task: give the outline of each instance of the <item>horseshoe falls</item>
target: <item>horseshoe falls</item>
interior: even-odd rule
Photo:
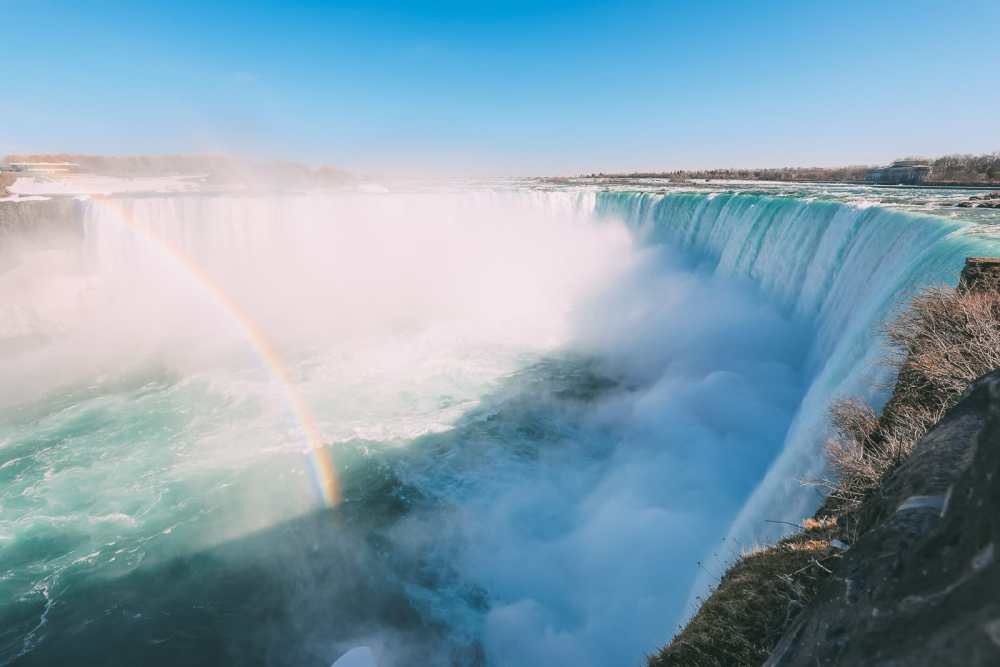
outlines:
[[[632,665],[664,643],[741,549],[782,536],[781,522],[798,522],[819,506],[824,446],[830,402],[848,394],[880,405],[893,382],[881,329],[922,287],[955,284],[966,255],[1000,255],[996,214],[945,207],[954,193],[929,189],[712,187],[693,191],[528,181],[413,187],[384,192],[159,194],[0,203],[0,664],[255,664],[328,666],[360,646],[385,665]]]

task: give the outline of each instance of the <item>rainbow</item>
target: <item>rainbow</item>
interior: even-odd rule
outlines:
[[[288,368],[265,335],[251,318],[204,269],[182,250],[137,222],[126,206],[108,196],[92,196],[91,200],[121,222],[141,238],[150,242],[151,246],[160,250],[176,265],[193,278],[230,318],[256,353],[264,368],[279,387],[302,436],[304,444],[303,448],[310,464],[310,474],[317,492],[324,506],[331,507],[340,502],[340,489],[339,480],[328,451],[323,445],[315,420],[307,404],[293,383]]]

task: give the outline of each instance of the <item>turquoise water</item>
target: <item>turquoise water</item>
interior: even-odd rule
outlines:
[[[957,214],[937,191],[807,188],[773,191],[648,191],[521,181],[498,188],[417,190],[377,196],[153,197],[122,200],[117,208],[86,203],[80,245],[25,249],[18,268],[1,276],[10,328],[0,366],[0,657],[3,664],[329,664],[353,646],[371,646],[382,664],[633,664],[663,641],[740,546],[775,537],[762,519],[798,521],[819,502],[798,480],[822,474],[820,451],[828,402],[842,393],[883,401],[880,326],[921,286],[954,283],[966,255],[998,254],[995,219],[981,212]],[[312,415],[342,479],[343,502],[326,510],[312,486],[299,423],[283,397],[286,391],[247,335],[246,320],[273,346]],[[243,323],[217,297],[221,291],[246,317]]]

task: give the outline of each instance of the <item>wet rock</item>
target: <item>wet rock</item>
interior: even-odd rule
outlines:
[[[995,191],[980,195],[971,195],[968,199],[955,203],[954,206],[964,208],[1000,208],[1000,191]]]

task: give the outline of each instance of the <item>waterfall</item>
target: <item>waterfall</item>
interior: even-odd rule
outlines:
[[[809,354],[811,380],[779,454],[730,527],[727,542],[736,549],[775,539],[785,531],[764,520],[798,522],[817,508],[820,500],[815,488],[801,483],[821,478],[825,470],[821,446],[828,431],[827,411],[835,398],[853,395],[879,406],[887,397],[892,371],[880,362],[886,352],[882,328],[915,292],[925,287],[956,284],[966,256],[1000,253],[1000,242],[969,223],[872,206],[862,207],[828,201],[749,194],[697,194],[601,193],[595,206],[601,215],[622,218],[643,244],[665,244],[683,251],[711,275],[749,280],[794,318],[807,322],[815,333]],[[712,584],[714,576],[702,573],[692,590],[688,606]],[[718,574],[727,556],[718,556],[709,571]]]
[[[878,406],[886,399],[893,372],[880,362],[886,352],[881,329],[915,292],[927,286],[955,284],[965,256],[1000,253],[1000,243],[968,223],[876,206],[860,206],[825,200],[743,193],[687,193],[597,192],[576,190],[484,189],[382,196],[162,197],[127,200],[113,217],[133,219],[210,269],[230,254],[252,273],[255,262],[294,247],[293,255],[315,261],[319,255],[339,257],[334,247],[340,241],[358,242],[329,224],[330,219],[357,219],[358,224],[393,220],[387,233],[405,233],[396,218],[443,216],[450,221],[438,232],[451,233],[483,211],[502,211],[509,220],[528,215],[535,221],[588,214],[622,220],[640,246],[664,245],[680,253],[695,271],[725,280],[748,282],[794,321],[804,323],[813,334],[806,367],[808,382],[779,454],[729,527],[727,545],[693,587],[688,604],[703,592],[739,549],[779,538],[785,531],[764,520],[798,522],[817,508],[821,498],[816,487],[802,483],[824,476],[822,445],[828,431],[827,410],[835,398],[852,395]],[[137,261],[134,232],[109,218],[107,206],[93,201],[85,216],[85,234],[91,256],[106,268],[118,262]],[[298,282],[315,284],[309,298],[323,300],[324,274],[304,272]],[[251,303],[256,297],[237,281],[226,288]],[[258,290],[261,285],[228,263],[225,270]],[[381,236],[363,236],[364,242],[378,242]]]
[[[290,665],[314,649],[328,664],[353,646],[370,646],[393,664],[631,664],[662,644],[739,549],[781,536],[773,521],[798,522],[821,502],[817,489],[799,483],[824,475],[822,449],[831,401],[846,394],[880,405],[892,380],[881,329],[918,289],[955,284],[965,256],[1000,254],[1000,240],[967,221],[821,199],[746,193],[612,192],[535,181],[470,188],[424,187],[392,193],[168,195],[129,196],[18,210],[0,232],[0,373],[8,380],[0,390],[0,531],[12,605],[0,657],[30,652],[50,662],[85,643],[104,658],[130,646],[140,653],[181,650],[182,644],[131,644],[179,627],[199,650],[283,656]],[[300,427],[310,416],[343,481],[344,503],[319,512],[302,450]],[[217,628],[190,611],[194,600],[228,611]],[[105,589],[131,600],[128,617],[106,615]],[[178,562],[169,581],[177,594],[162,600],[163,567]],[[288,408],[292,388],[310,413]],[[60,642],[81,627],[88,640]],[[88,639],[110,636],[113,626],[121,645]],[[260,632],[263,611],[276,625]]]

